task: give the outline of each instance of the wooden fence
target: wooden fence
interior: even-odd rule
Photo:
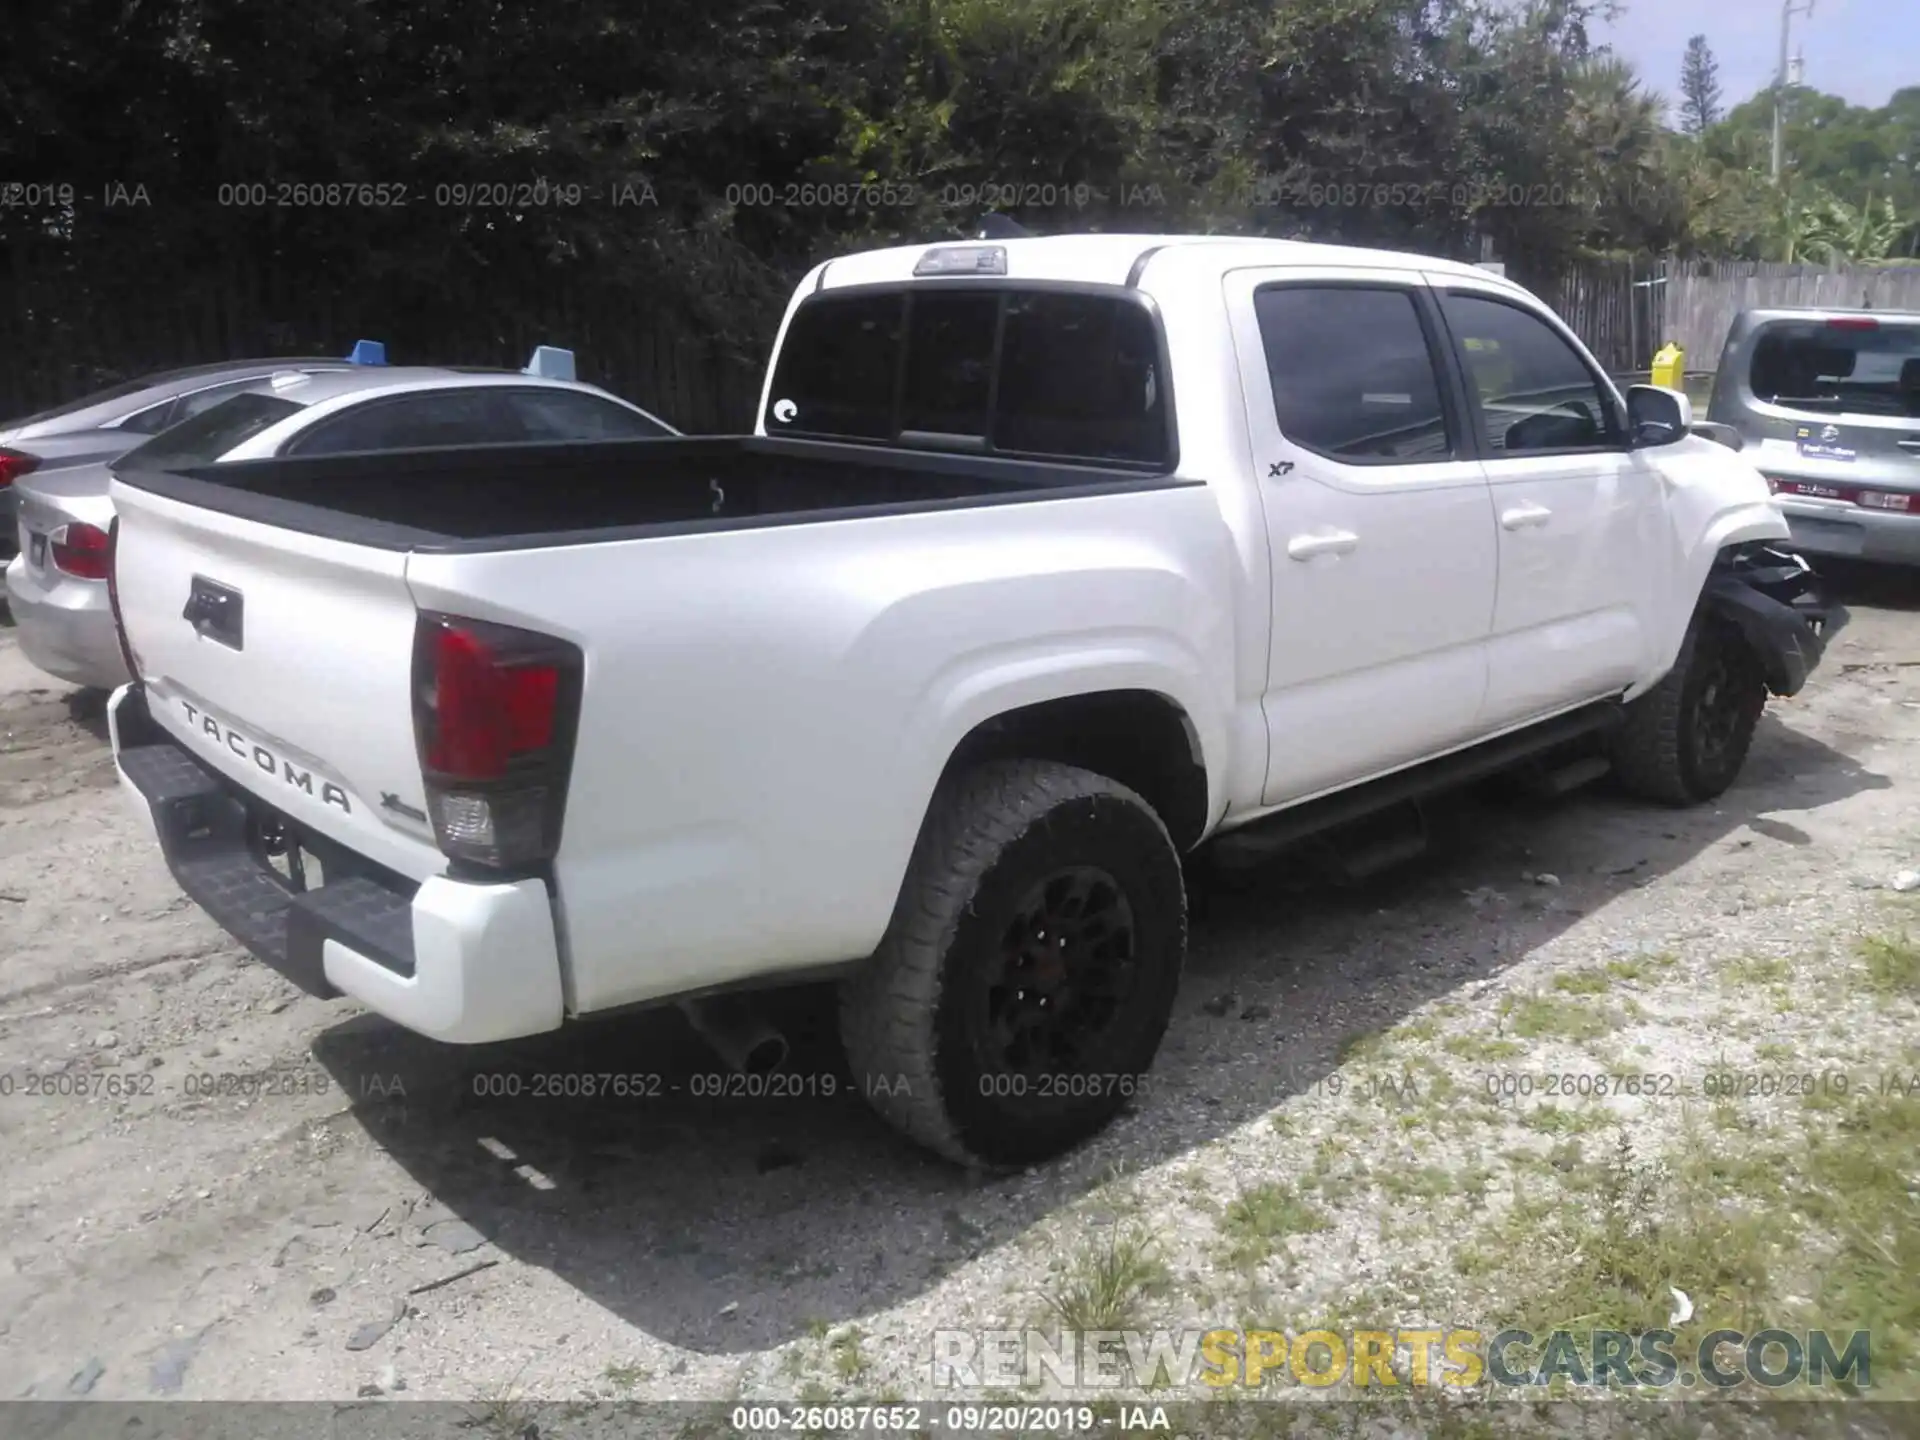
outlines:
[[[1806,306],[1920,311],[1920,265],[1867,265],[1831,267],[1752,262],[1708,261],[1681,262],[1650,256],[1633,260],[1586,260],[1549,275],[1509,272],[1556,309],[1608,369],[1616,373],[1646,372],[1656,349],[1671,341],[1683,347],[1688,372],[1714,371],[1735,314],[1745,308]]]
[[[1742,309],[1781,306],[1810,306],[1834,308],[1920,311],[1920,266],[1855,266],[1833,267],[1746,262],[1697,262],[1675,264],[1668,273],[1661,330],[1663,340],[1673,340],[1686,350],[1688,370],[1714,370],[1735,315]]]
[[[1560,315],[1610,372],[1645,370],[1652,352],[1659,344],[1661,298],[1658,262],[1646,259],[1589,261],[1580,263],[1546,279],[1532,282],[1516,274]]]

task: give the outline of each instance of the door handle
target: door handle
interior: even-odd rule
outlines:
[[[1900,448],[1911,451],[1920,452],[1920,438],[1907,438],[1897,442]]]
[[[1524,503],[1501,512],[1500,523],[1508,531],[1543,526],[1550,520],[1552,512],[1547,508],[1528,503]]]
[[[1335,531],[1336,532],[1293,536],[1287,542],[1287,553],[1290,559],[1304,561],[1321,555],[1349,553],[1357,546],[1358,538],[1353,532]]]

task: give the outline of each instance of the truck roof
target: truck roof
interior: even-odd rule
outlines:
[[[830,260],[814,271],[815,289],[911,280],[915,264],[928,250],[948,246],[996,246],[1006,250],[1008,278],[1122,285],[1136,282],[1150,257],[1163,256],[1219,274],[1251,265],[1360,265],[1386,269],[1441,272],[1501,283],[1493,273],[1465,263],[1404,252],[1263,237],[1090,233],[1039,237],[936,241],[862,252]]]

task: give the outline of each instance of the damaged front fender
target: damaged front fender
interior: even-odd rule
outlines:
[[[1772,544],[1735,547],[1717,560],[1702,597],[1702,606],[1736,623],[1761,661],[1769,691],[1784,698],[1798,693],[1821,658],[1827,645],[1849,618],[1844,607],[1829,600],[1817,575],[1801,556]]]

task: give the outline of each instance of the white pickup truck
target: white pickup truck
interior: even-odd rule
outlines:
[[[1044,1159],[1101,1128],[1149,1070],[1169,1018],[1188,934],[1184,858],[1204,845],[1229,860],[1521,763],[1570,781],[1611,767],[1628,790],[1667,804],[1709,800],[1736,778],[1768,693],[1796,692],[1844,614],[1823,601],[1760,474],[1735,451],[1692,434],[1684,396],[1643,386],[1622,396],[1566,327],[1524,289],[1475,267],[1390,253],[1254,239],[1098,235],[898,248],[835,259],[808,273],[785,314],[752,437],[506,445],[116,473],[113,601],[132,675],[109,709],[119,772],[183,889],[260,957],[318,995],[344,994],[422,1034],[470,1044],[544,1032],[598,1012],[676,1001],[736,1064],[780,1062],[745,995],[790,981],[836,979],[851,1070],[890,1121],[948,1158],[991,1167]]]

